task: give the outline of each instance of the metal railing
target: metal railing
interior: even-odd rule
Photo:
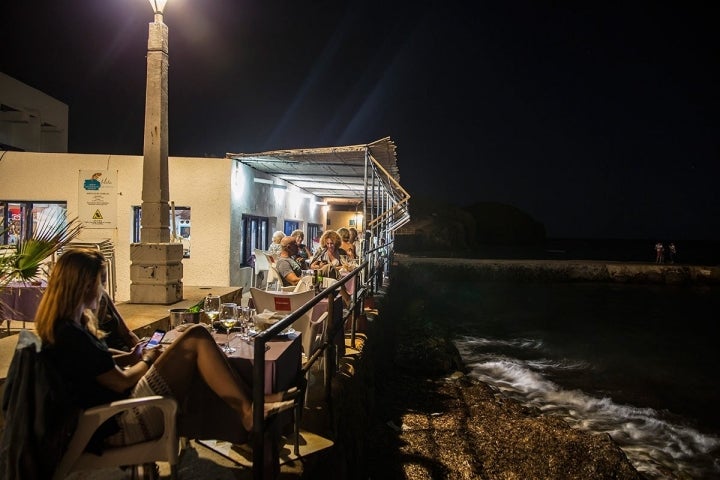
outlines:
[[[379,267],[387,268],[391,253],[391,247],[388,243],[365,252],[365,260],[348,274],[320,292],[301,307],[254,337],[253,390],[253,433],[252,437],[253,457],[253,479],[258,480],[272,478],[265,468],[264,436],[266,427],[264,415],[265,363],[266,343],[274,338],[322,301],[327,298],[328,302],[328,315],[326,320],[329,324],[324,330],[321,344],[313,352],[306,352],[307,359],[298,374],[296,384],[300,384],[305,375],[322,356],[324,373],[324,391],[326,402],[330,403],[332,378],[336,370],[336,365],[339,360],[335,347],[334,339],[345,329],[346,324],[350,319],[350,347],[356,348],[357,321],[362,313],[363,299],[378,288]],[[336,299],[342,287],[354,278],[355,284],[350,303],[346,306],[347,314],[343,313],[340,321],[335,322]],[[299,417],[294,420],[299,423]]]
[[[326,400],[330,401],[331,380],[335,370],[336,356],[333,339],[340,333],[348,319],[351,318],[351,333],[353,345],[362,298],[366,295],[367,289],[362,279],[366,278],[368,262],[365,261],[347,275],[323,290],[298,309],[254,337],[253,390],[253,433],[252,437],[253,455],[253,478],[258,480],[268,478],[264,467],[265,463],[264,438],[265,431],[264,404],[265,380],[265,345],[324,299],[328,298],[328,315],[325,321],[330,322],[323,330],[324,334],[320,344],[313,352],[306,352],[307,358],[299,373],[296,383],[300,384],[301,380],[320,357],[324,355],[324,387]],[[342,321],[335,322],[336,299],[340,289],[354,277],[356,286],[353,292],[347,315],[342,315]]]

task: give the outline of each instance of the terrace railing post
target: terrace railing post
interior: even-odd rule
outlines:
[[[336,373],[337,355],[337,347],[335,343],[335,338],[337,325],[335,325],[335,307],[334,303],[336,296],[335,290],[332,290],[328,295],[328,320],[330,323],[330,328],[325,329],[329,334],[334,336],[328,338],[328,348],[326,349],[324,366],[325,370],[325,396],[328,403],[331,401],[331,392],[332,376]]]

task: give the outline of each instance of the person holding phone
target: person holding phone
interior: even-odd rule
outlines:
[[[52,272],[35,317],[36,330],[50,359],[80,408],[85,409],[123,398],[153,395],[172,396],[182,405],[194,378],[200,378],[237,413],[242,427],[250,432],[253,425],[253,407],[250,388],[229,365],[225,356],[207,329],[200,325],[191,326],[169,346],[160,345],[154,348],[142,348],[137,362],[125,369],[121,369],[102,340],[92,314],[102,294],[102,279],[106,274],[106,260],[100,251],[86,248],[67,249],[59,258]],[[105,445],[128,445],[160,436],[163,431],[162,417],[157,409],[140,407],[114,417],[93,441],[94,449]],[[297,390],[265,395],[264,413],[266,417],[293,407],[294,402],[288,399],[297,395]]]

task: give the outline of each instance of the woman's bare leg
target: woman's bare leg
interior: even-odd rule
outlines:
[[[184,399],[191,384],[191,378],[198,374],[212,390],[232,408],[241,414],[243,425],[246,430],[252,430],[252,405],[250,389],[229,364],[225,356],[205,327],[198,325],[190,328],[169,345],[155,363],[155,367],[178,399]],[[282,393],[265,397],[265,414],[281,405],[276,404],[282,397]]]

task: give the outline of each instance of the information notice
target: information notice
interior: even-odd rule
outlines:
[[[79,170],[79,219],[86,228],[117,228],[117,171],[89,170]]]

